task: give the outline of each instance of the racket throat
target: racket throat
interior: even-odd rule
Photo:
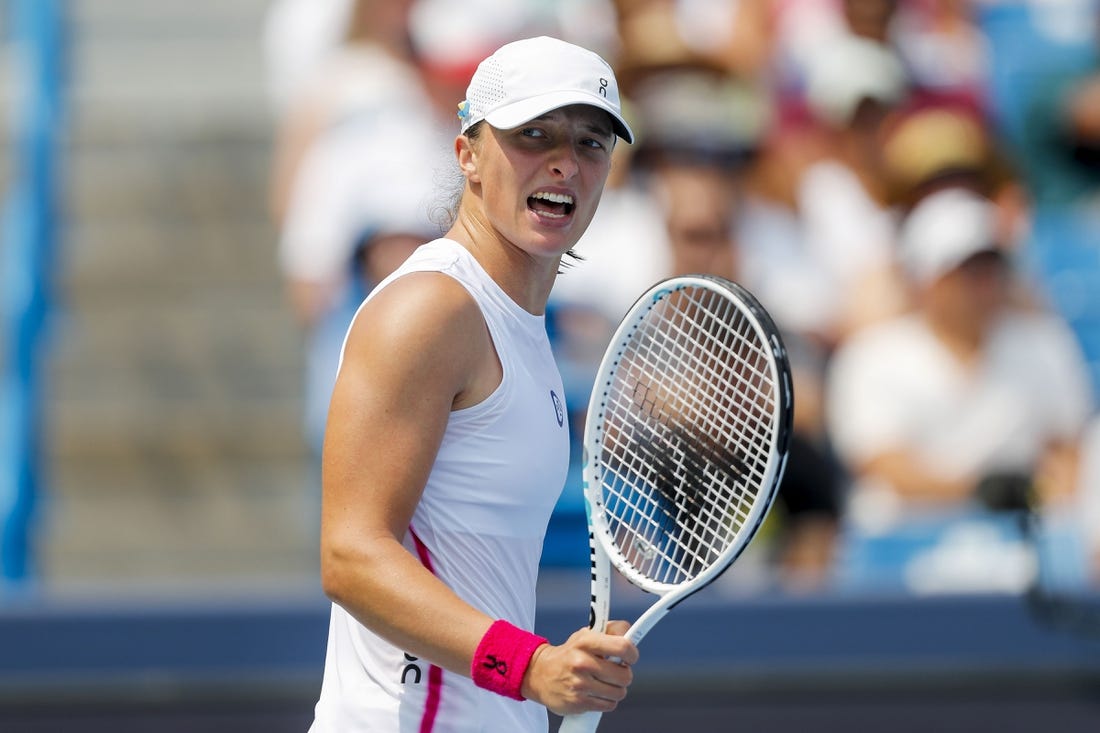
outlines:
[[[633,643],[637,645],[652,628],[659,621],[667,614],[670,609],[682,599],[678,599],[670,604],[666,604],[659,601],[648,608],[631,626],[624,636]]]

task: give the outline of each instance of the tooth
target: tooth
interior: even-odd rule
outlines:
[[[573,200],[572,197],[564,194],[558,194],[546,192],[538,192],[532,197],[545,200],[555,203],[564,204],[572,204]]]

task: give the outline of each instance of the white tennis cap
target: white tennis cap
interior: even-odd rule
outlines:
[[[900,232],[901,262],[908,273],[919,283],[929,283],[956,268],[972,256],[984,252],[1004,252],[997,244],[996,215],[995,205],[987,199],[965,188],[949,188],[932,194],[918,203],[907,217]]]
[[[611,114],[616,134],[630,144],[635,138],[622,113],[618,86],[612,69],[597,53],[552,37],[541,36],[517,41],[504,45],[478,65],[467,91],[467,99],[458,106],[462,132],[483,119],[497,129],[513,129],[552,110],[569,105],[582,104],[598,107]]]

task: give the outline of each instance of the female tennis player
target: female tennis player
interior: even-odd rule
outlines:
[[[592,219],[607,178],[616,137],[632,142],[611,68],[596,53],[542,36],[505,45],[478,66],[459,111],[462,126],[453,146],[464,182],[455,220],[443,238],[425,244],[366,298],[349,330],[331,403],[323,454],[322,583],[333,602],[324,677],[312,731],[426,732],[495,731],[510,733],[548,730],[547,708],[559,714],[613,710],[626,694],[638,649],[623,637],[627,623],[612,623],[605,634],[582,628],[559,646],[533,634],[536,578],[545,530],[567,474],[569,440],[562,384],[545,331],[544,310],[563,255],[576,243]]]

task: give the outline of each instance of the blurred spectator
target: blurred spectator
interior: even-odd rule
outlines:
[[[267,92],[277,118],[281,117],[296,101],[304,87],[314,75],[330,51],[340,44],[344,35],[353,0],[272,0],[265,12],[261,39],[266,74]]]
[[[788,102],[800,101],[804,90],[806,73],[812,66],[823,45],[836,36],[850,32],[843,14],[841,3],[837,0],[775,0],[770,3],[770,20],[767,26],[771,35],[768,63],[765,71],[768,81],[777,95],[780,106],[785,107]]]
[[[903,102],[909,86],[896,55],[882,43],[848,33],[820,45],[813,64],[807,71],[804,114],[780,110],[785,117],[765,141],[754,187],[770,204],[771,226],[779,227],[783,216],[790,221],[784,228],[797,230],[798,247],[791,251],[790,274],[807,273],[801,280],[808,286],[789,292],[784,308],[798,312],[802,330],[814,333],[825,349],[856,328],[897,312],[898,304],[893,248],[896,220],[881,159],[881,129],[890,112]]]
[[[889,117],[883,126],[881,141],[883,166],[891,200],[903,214],[918,201],[940,189],[955,186],[967,186],[996,203],[999,219],[998,230],[1004,232],[1008,241],[1021,242],[1027,236],[1031,215],[1030,197],[1004,149],[980,110],[965,102],[925,99],[899,109]]]
[[[892,33],[899,55],[905,64],[914,86],[920,89],[922,94],[943,101],[948,100],[982,110],[986,108],[992,59],[990,44],[975,18],[975,0],[910,0],[899,4]]]
[[[771,53],[772,0],[613,0],[620,49],[615,63],[625,76],[623,83],[629,94],[635,75],[658,70],[707,67],[721,73],[748,79],[756,78],[764,71]]]
[[[278,126],[271,176],[271,207],[276,224],[282,223],[299,165],[311,143],[326,131],[353,120],[360,126],[387,115],[395,115],[398,108],[425,115],[429,105],[418,70],[414,66],[409,31],[409,18],[413,0],[349,0],[338,42],[327,47],[295,83]],[[281,39],[292,45],[296,38]]]
[[[1011,177],[1006,167],[1000,159],[993,139],[980,116],[971,108],[962,105],[938,103],[934,104],[917,104],[898,110],[883,125],[881,140],[883,165],[891,198],[906,209],[922,198],[940,188],[964,183],[995,199],[1003,185],[1008,185]]]
[[[887,45],[891,43],[891,26],[895,18],[898,7],[898,0],[841,0],[842,14],[846,26],[853,35]]]
[[[831,362],[827,394],[828,425],[834,444],[855,478],[849,516],[855,530],[875,533],[924,517],[952,516],[977,507],[1019,509],[1030,494],[1047,507],[1066,503],[1074,492],[1073,473],[1081,431],[1092,410],[1092,394],[1083,357],[1074,337],[1063,322],[1045,313],[1023,310],[1012,304],[1012,254],[992,203],[966,187],[942,188],[919,202],[905,220],[901,235],[901,262],[914,289],[916,310],[858,333],[840,345]]]

